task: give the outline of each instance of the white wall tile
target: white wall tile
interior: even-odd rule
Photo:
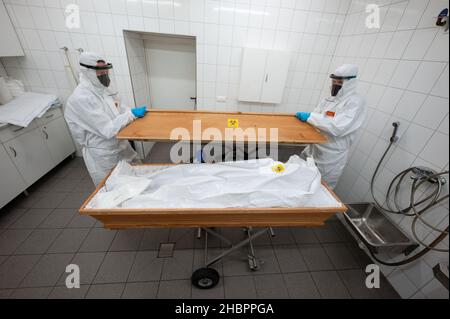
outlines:
[[[426,95],[419,93],[412,92],[406,91],[405,93],[399,102],[394,112],[394,115],[407,120],[410,121],[412,120],[426,99]]]
[[[403,57],[404,59],[413,60],[420,60],[424,57],[430,46],[434,40],[438,30],[434,28],[432,29],[420,29],[416,30],[411,39],[407,47]]]
[[[408,89],[419,92],[426,93],[430,93],[430,92],[436,83],[446,66],[446,63],[428,62],[422,62],[408,87]]]
[[[423,149],[433,134],[433,130],[414,123],[412,123],[407,130],[403,135],[401,139],[398,143],[398,145],[410,153],[416,155],[420,154]]]
[[[416,61],[400,61],[394,74],[390,82],[390,86],[397,88],[401,88],[403,89],[407,88],[410,82],[415,74],[417,69],[418,69],[420,62]]]
[[[429,162],[439,167],[444,167],[448,163],[449,149],[449,136],[441,133],[440,132],[436,132],[429,141],[422,152],[421,151],[420,157]]]
[[[449,110],[449,100],[447,99],[437,97],[433,96],[429,96],[415,117],[414,122],[429,128],[436,130],[444,117],[448,114]]]

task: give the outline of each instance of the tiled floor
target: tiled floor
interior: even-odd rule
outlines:
[[[265,261],[259,271],[251,272],[248,267],[245,249],[227,257],[214,266],[222,276],[219,285],[211,290],[200,290],[193,287],[190,282],[192,271],[202,266],[204,259],[203,242],[196,239],[196,231],[192,229],[155,229],[112,231],[103,229],[102,225],[88,217],[80,216],[76,211],[94,188],[81,158],[67,160],[32,187],[28,197],[21,195],[0,211],[0,298],[247,298],[400,298],[384,278],[380,289],[372,290],[365,288],[365,266],[370,262],[337,219],[329,220],[325,227],[318,229],[297,228],[285,229],[275,229],[276,237],[264,236],[256,241],[256,255]],[[80,265],[81,289],[67,289],[65,285],[67,264]],[[173,258],[158,258],[159,244],[169,242],[176,242]],[[241,239],[245,234],[241,229],[221,229],[222,234],[235,240]],[[210,254],[218,254],[222,249],[220,242],[212,240]],[[154,162],[164,162],[164,155],[152,154]]]

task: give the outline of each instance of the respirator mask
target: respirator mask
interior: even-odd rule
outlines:
[[[97,66],[93,66],[81,63],[79,64],[84,67],[95,71],[98,80],[103,86],[107,88],[110,86],[111,82],[110,71],[113,67],[111,63],[107,63],[101,60],[97,61],[98,65]]]

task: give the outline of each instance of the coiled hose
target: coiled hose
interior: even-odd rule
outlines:
[[[389,145],[380,160],[372,177],[370,188],[376,207],[380,210],[388,213],[414,217],[412,224],[412,233],[417,242],[425,247],[421,251],[406,259],[396,262],[388,262],[379,259],[371,249],[368,249],[372,257],[378,262],[387,266],[401,266],[412,262],[420,258],[430,251],[449,252],[449,250],[436,248],[436,246],[448,236],[449,232],[449,226],[444,230],[439,229],[426,221],[423,217],[424,214],[437,205],[448,199],[449,195],[440,197],[442,190],[443,183],[442,178],[443,175],[448,175],[449,171],[433,174],[428,176],[424,176],[419,179],[415,179],[411,187],[410,200],[409,206],[402,208],[398,201],[398,195],[402,184],[406,176],[412,171],[421,168],[415,167],[409,168],[396,175],[390,184],[385,199],[386,207],[379,203],[375,195],[374,188],[376,177],[388,153],[397,140],[396,133],[400,123],[392,123],[395,129],[390,141]],[[424,243],[419,237],[416,230],[418,220],[432,230],[441,233],[438,237],[429,244]],[[437,185],[432,193],[420,201],[416,201],[416,193],[420,186],[426,182],[431,182]],[[423,204],[426,205],[420,209],[416,207]],[[392,206],[391,202],[395,204],[395,210]],[[393,192],[393,197],[390,196]]]

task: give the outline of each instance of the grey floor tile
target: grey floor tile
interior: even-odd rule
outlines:
[[[78,251],[84,240],[87,236],[89,232],[89,229],[64,229],[49,249],[48,252],[51,253],[74,253]]]
[[[88,292],[86,296],[86,299],[120,299],[124,289],[125,285],[126,284],[99,284],[97,285],[91,285]]]
[[[87,193],[70,193],[58,204],[57,208],[70,208],[79,209],[89,196],[91,194]]]
[[[380,288],[378,291],[378,293],[382,299],[401,299],[400,295],[397,292],[386,278],[385,276],[381,274],[380,283]]]
[[[78,214],[80,213],[75,213],[73,218],[70,222],[67,227],[70,228],[89,228],[93,227],[96,222],[97,221],[93,218],[89,216]]]
[[[351,298],[350,294],[343,283],[339,275],[336,271],[324,271],[322,272],[312,272],[311,274],[316,285],[320,293],[322,298],[329,299],[347,299]]]
[[[67,287],[63,286],[54,287],[49,296],[48,295],[48,299],[81,299],[85,298],[86,295],[89,288],[89,285],[80,285],[80,288],[76,288],[68,289]]]
[[[169,238],[168,242],[175,243],[176,243],[176,249],[193,249],[194,247],[195,229],[189,228],[188,229],[182,228],[177,228],[175,229],[170,229]]]
[[[26,229],[28,228],[33,229],[37,227],[49,216],[52,211],[52,209],[29,209],[14,223],[9,227],[12,229]]]
[[[220,230],[222,235],[235,244],[241,241],[246,238],[247,235],[246,234],[243,230],[243,228],[223,228]],[[226,244],[224,243],[223,247],[226,247]]]
[[[157,251],[139,251],[137,254],[129,276],[128,281],[131,282],[137,282],[158,281],[160,280],[163,267],[164,263],[164,259],[157,257],[158,253]]]
[[[15,254],[44,254],[52,244],[55,240],[61,231],[60,229],[35,229],[31,234],[18,248],[15,252]]]
[[[226,246],[226,243],[222,243],[222,240],[217,237],[210,234],[209,233],[207,238],[208,242],[208,247],[211,248],[221,248],[222,244]],[[205,245],[205,236],[206,236],[204,231],[202,231],[201,238],[197,238],[197,235],[194,240],[194,245],[195,249],[204,249]],[[220,234],[221,234],[221,230],[219,229],[215,229],[214,231]]]
[[[77,213],[76,210],[70,209],[56,209],[52,211],[52,212],[39,226],[39,228],[64,228],[67,226]]]
[[[219,282],[216,287],[215,287],[211,289],[200,289],[194,286],[192,286],[192,298],[195,299],[199,299],[203,300],[208,299],[223,299],[225,298],[225,294],[223,282],[223,278],[220,278]]]
[[[15,200],[15,205],[17,208],[26,209],[33,208],[36,203],[41,200],[43,196],[48,196],[48,192],[43,192],[38,191],[30,193],[29,193],[28,197],[23,194],[19,195]]]
[[[113,240],[116,235],[117,231],[100,228],[92,229],[83,243],[79,251],[82,252],[104,252],[108,250]]]
[[[161,243],[167,243],[169,239],[169,234],[170,230],[168,229],[146,229],[143,236],[139,249],[142,250],[158,250],[160,246]]]
[[[275,236],[270,238],[273,245],[292,245],[296,244],[296,242],[294,237],[290,228],[282,227],[284,228],[278,227],[280,228],[273,228],[273,229]]]
[[[253,240],[253,244],[256,246],[266,246],[271,245],[271,237],[269,233],[269,231],[266,232],[259,237]],[[264,229],[262,228],[254,228],[252,231],[253,234],[258,232],[259,231]]]
[[[249,265],[247,248],[244,248],[238,252],[232,254],[227,256],[223,260],[223,271],[225,276],[231,276],[250,275],[254,272],[250,269]],[[260,261],[260,269],[258,269],[258,274],[273,274],[281,272],[276,256],[273,250],[272,246],[258,246],[255,249],[256,260]]]
[[[22,282],[20,287],[42,287],[53,286],[57,283],[58,279],[62,276],[73,257],[73,254],[50,254],[48,255],[43,255],[39,261],[28,274]]]
[[[173,280],[188,279],[192,276],[193,259],[194,253],[192,249],[187,249],[183,250],[175,250],[173,258],[165,258],[164,263],[162,275],[161,280]]]
[[[286,286],[285,287],[284,279],[281,274],[274,274],[270,275],[258,275],[254,276],[254,281],[258,298],[263,299],[285,299],[289,298]]]
[[[108,252],[104,259],[102,264],[94,280],[94,284],[105,283],[115,283],[126,282],[135,258],[136,252]]]
[[[354,242],[350,242],[346,243],[346,246],[350,253],[351,253],[355,260],[361,268],[365,269],[367,265],[372,264],[373,262],[369,256],[361,249],[355,241]]]
[[[91,193],[95,191],[95,186],[91,179],[83,179],[78,183],[72,191],[72,192],[79,193]]]
[[[330,270],[334,269],[333,265],[325,251],[321,245],[316,244],[316,245],[300,245],[300,251],[309,270],[311,271]]]
[[[367,288],[365,283],[367,276],[363,270],[359,269],[355,269],[353,270],[347,270],[339,271],[339,274],[348,290],[352,298],[357,299],[376,299],[380,298],[378,291],[380,289],[371,289]]]
[[[288,292],[290,298],[295,299],[317,299],[321,297],[314,282],[309,272],[304,273],[291,273],[283,275]]]
[[[159,282],[139,282],[137,283],[127,283],[123,292],[122,297],[124,299],[155,299],[157,295],[159,284]]]
[[[79,266],[80,272],[80,285],[88,285],[92,283],[107,253],[77,253],[74,257],[70,263]],[[66,274],[59,279],[58,285],[65,286]]]
[[[4,229],[9,228],[9,226],[19,219],[26,211],[26,209],[22,208],[4,208],[0,210],[0,229]]]
[[[82,167],[69,167],[68,170],[67,174],[64,177],[64,179],[69,180],[75,180],[73,181],[85,179],[88,175],[88,173],[86,169]]]
[[[46,208],[51,209],[57,208],[69,194],[70,193],[45,193],[34,203],[33,203],[32,207],[38,209],[42,209]]]
[[[77,185],[73,180],[64,179],[60,179],[53,183],[52,182],[51,188],[50,186],[49,192],[54,193],[65,193],[72,192]]]
[[[112,243],[109,249],[111,251],[133,251],[138,250],[144,231],[143,229],[129,229],[127,230],[119,230]]]
[[[353,242],[354,240],[353,236],[351,235],[347,229],[342,223],[340,220],[337,220],[330,223],[342,241],[347,242]]]
[[[23,255],[21,256],[12,256],[0,265],[0,289],[10,288],[14,288],[18,287],[27,274],[30,272],[41,256],[39,255]]]
[[[1,290],[0,291],[0,299],[8,299],[10,296],[14,291],[14,289],[3,289]]]
[[[225,299],[255,299],[257,296],[256,290],[253,278],[253,276],[238,276],[234,277],[225,277],[223,278],[225,294]]]
[[[336,244],[324,244],[323,246],[327,254],[332,262],[336,270],[347,269],[352,269],[359,268],[359,265],[351,253],[347,248],[346,244],[342,243]]]
[[[325,225],[321,227],[313,228],[315,234],[319,241],[319,242],[324,243],[332,243],[339,242],[341,241],[341,237],[337,234],[332,225],[328,222],[329,223],[325,223]]]
[[[282,273],[303,272],[308,270],[305,262],[297,246],[284,246],[279,245],[274,247],[275,253]]]
[[[157,297],[159,299],[191,299],[191,280],[174,280],[172,281],[160,281]]]
[[[18,230],[6,230],[0,234],[0,255],[9,255],[13,253],[28,237],[31,234],[32,230],[24,229]]]
[[[4,255],[0,255],[0,265],[5,261],[7,260],[9,256]]]
[[[311,244],[318,243],[318,240],[312,228],[292,228],[292,235],[293,235],[296,242],[296,243],[301,244]]]
[[[13,293],[11,294],[9,298],[12,299],[46,299],[50,293],[52,289],[52,287],[42,287],[40,288],[23,288],[15,289]]]

